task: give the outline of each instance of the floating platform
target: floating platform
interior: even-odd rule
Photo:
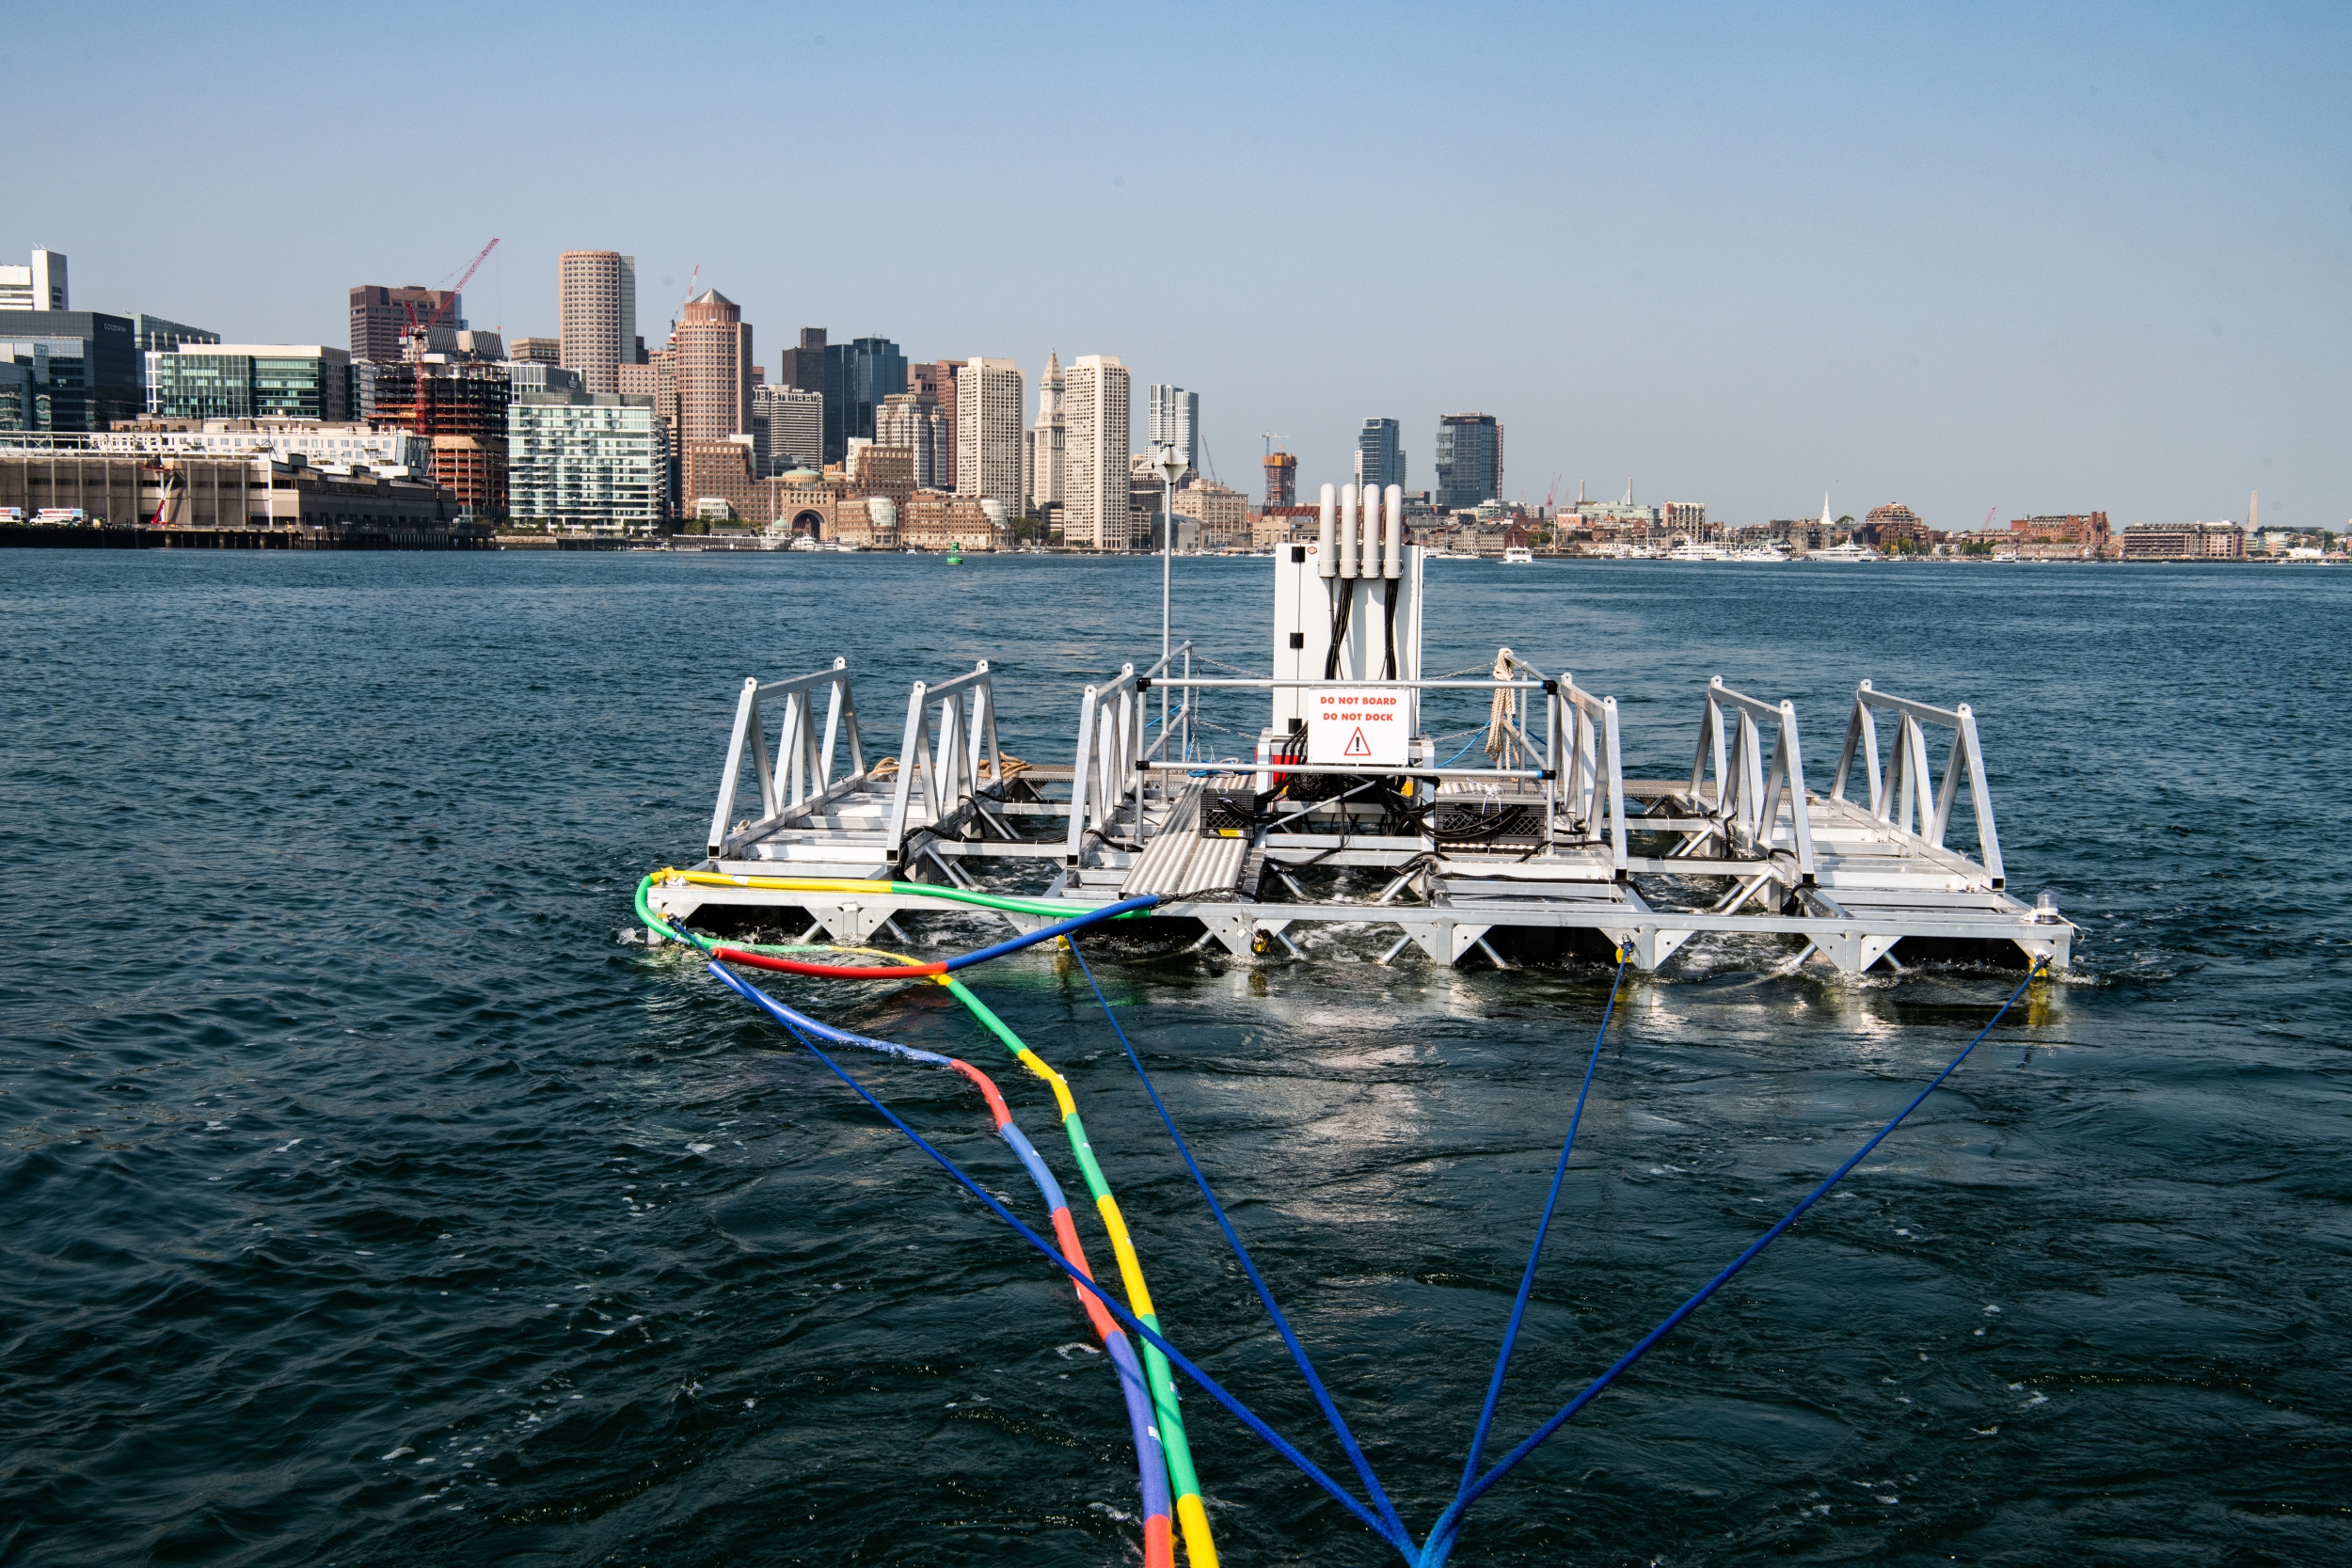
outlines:
[[[1022,895],[1031,908],[993,912],[1019,929],[1121,899],[1155,895],[1154,932],[1244,958],[1305,958],[1317,928],[1374,932],[1362,955],[1391,965],[1412,950],[1443,966],[1605,959],[1620,949],[1645,972],[1666,966],[1696,938],[1740,939],[1758,968],[1820,966],[1847,974],[1940,959],[2067,968],[2074,930],[2046,894],[2029,905],[2010,891],[1975,714],[1857,687],[1827,789],[1812,784],[1793,703],[1749,696],[1713,678],[1699,690],[1689,774],[1626,776],[1614,702],[1501,651],[1489,677],[1421,678],[1418,550],[1391,551],[1393,576],[1366,572],[1345,590],[1317,586],[1309,546],[1277,556],[1276,673],[1267,678],[1196,676],[1188,641],[1140,672],[1132,665],[1079,692],[1069,764],[1031,763],[1001,752],[990,664],[911,687],[896,754],[870,760],[846,665],[741,689],[704,859],[656,883],[650,905],[672,921],[721,911],[810,940],[857,945],[950,910],[914,883]],[[1435,690],[1484,692],[1491,704],[1482,768],[1438,767],[1417,720],[1422,697]],[[1194,714],[1207,689],[1265,691],[1272,710],[1251,762],[1200,761]]]

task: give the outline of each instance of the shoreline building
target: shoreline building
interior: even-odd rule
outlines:
[[[1500,499],[1503,473],[1503,428],[1495,417],[1474,412],[1440,416],[1433,457],[1438,475],[1436,504],[1444,511],[1476,508],[1483,501]]]
[[[649,532],[658,530],[665,515],[667,491],[663,445],[650,397],[578,391],[519,392],[509,405],[509,510],[514,518],[599,532]]]
[[[681,442],[690,443],[752,435],[753,331],[736,304],[711,288],[687,301],[672,344],[678,410],[678,430]]]
[[[944,359],[935,361],[913,363],[909,366],[906,392],[929,396],[936,404],[948,435],[943,463],[933,487],[953,492],[957,482],[955,439],[959,425],[956,379],[961,361]]]
[[[31,251],[28,266],[0,265],[0,310],[62,312],[71,310],[67,256],[62,253],[38,247]]]
[[[874,438],[873,416],[886,396],[907,390],[907,361],[898,343],[885,338],[868,337],[826,346],[824,381],[825,462],[844,462],[850,437]]]
[[[956,435],[936,401],[926,392],[918,390],[888,395],[876,418],[876,445],[905,449],[911,453],[912,489],[952,489],[952,482],[943,483],[942,475],[952,471]]]
[[[1199,394],[1170,384],[1152,384],[1148,388],[1148,442],[1170,445],[1183,455],[1187,477],[1199,471]]]
[[[1065,499],[1066,423],[1063,405],[1067,384],[1055,351],[1049,351],[1049,363],[1041,378],[1039,406],[1035,423],[1028,434],[1025,458],[1026,499],[1025,515],[1042,515],[1048,508],[1061,508]]]
[[[636,332],[636,280],[634,257],[607,250],[574,250],[559,255],[559,357],[562,367],[580,371],[585,389],[595,394],[618,392],[617,369],[621,364],[638,362],[639,341]]]
[[[405,336],[412,324],[421,328],[446,306],[447,316],[427,345],[432,352],[452,352],[456,346],[454,334],[464,327],[462,297],[453,291],[434,290],[413,285],[397,287],[363,285],[349,290],[350,325],[349,356],[354,362],[392,363],[406,357]]]
[[[1367,485],[1381,489],[1392,483],[1402,489],[1406,485],[1405,453],[1401,444],[1401,422],[1393,418],[1367,417],[1359,435],[1356,458],[1356,478],[1359,490]]]
[[[1063,540],[1073,547],[1126,552],[1133,543],[1129,488],[1130,451],[1130,375],[1118,356],[1082,356],[1074,359],[1066,374],[1063,411],[1066,435],[1064,471]]]
[[[372,421],[409,431],[428,445],[431,476],[437,484],[452,493],[463,514],[502,515],[508,509],[511,384],[504,362],[458,360],[430,353],[419,360],[375,367]]]
[[[755,436],[762,435],[769,470],[760,477],[771,477],[798,467],[820,468],[823,463],[823,402],[821,393],[791,385],[772,386],[755,386],[752,394]]]
[[[100,312],[15,309],[0,315],[0,362],[11,370],[1,385],[11,389],[22,429],[66,433],[103,432],[114,420],[135,419],[149,402],[134,325],[130,318]]]
[[[2121,559],[2124,561],[2242,561],[2246,559],[2246,531],[2233,522],[2131,525],[2122,530]]]
[[[1025,379],[1013,359],[974,356],[957,371],[956,494],[999,502],[1009,517],[1021,515],[1025,498],[1023,418],[1025,411]]]
[[[154,380],[146,401],[150,411],[160,418],[193,420],[300,419],[338,423],[351,419],[352,361],[347,350],[318,344],[185,344],[148,357]]]

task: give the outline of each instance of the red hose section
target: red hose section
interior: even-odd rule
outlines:
[[[950,1058],[948,1063],[956,1072],[977,1086],[986,1099],[996,1126],[1000,1131],[1011,1122],[1009,1110],[998,1089],[988,1076],[965,1061]]]
[[[884,979],[931,976],[948,973],[944,962],[904,964],[881,967],[859,967],[812,963],[757,954],[729,947],[714,947],[712,953],[730,962],[771,971],[811,976],[857,979]]]
[[[1072,1266],[1090,1279],[1092,1275],[1069,1211],[1066,1207],[1054,1212],[1053,1224],[1058,1244]],[[1124,1333],[1112,1320],[1098,1299],[1089,1292],[1073,1285],[1099,1338],[1106,1342],[1112,1333]]]

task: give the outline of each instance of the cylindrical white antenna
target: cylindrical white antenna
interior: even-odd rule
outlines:
[[[1374,579],[1379,578],[1381,510],[1381,493],[1378,485],[1365,484],[1360,495],[1362,513],[1360,571],[1365,579]]]
[[[1403,494],[1401,485],[1392,483],[1385,488],[1386,512],[1385,549],[1383,565],[1385,578],[1392,580],[1402,578],[1403,519]]]
[[[1339,546],[1338,575],[1343,579],[1355,579],[1358,576],[1359,545],[1357,526],[1358,489],[1353,483],[1341,486],[1338,524]]]
[[[1336,577],[1338,569],[1335,544],[1335,487],[1328,483],[1321,486],[1319,500],[1319,517],[1316,574],[1325,578]]]

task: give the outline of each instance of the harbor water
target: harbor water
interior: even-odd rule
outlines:
[[[1139,1562],[1135,1467],[1116,1384],[1064,1282],[790,1041],[628,915],[639,876],[700,854],[739,684],[850,660],[869,755],[896,752],[908,683],[992,661],[1009,752],[1066,763],[1083,683],[1156,654],[1157,561],[1017,558],[274,555],[18,551],[0,558],[0,874],[17,927],[0,954],[0,1563],[280,1564]],[[1842,1188],[1476,1509],[1454,1562],[2340,1562],[2352,1558],[2352,975],[2344,727],[2352,573],[2310,568],[1432,562],[1427,670],[1488,665],[1499,643],[1622,703],[1629,772],[1688,773],[1706,677],[1799,705],[1816,789],[1826,787],[1854,682],[1978,712],[2013,891],[2051,890],[2081,929],[2072,974],[2036,992]],[[1423,1528],[1450,1496],[1611,979],[1605,969],[1442,970],[1344,928],[1316,935],[1307,963],[1088,944],[1097,975],[1409,1524]],[[1777,974],[1793,950],[1697,943],[1660,976],[1629,978],[1605,1045],[1493,1445],[1503,1451],[1763,1230],[1934,1075],[2016,983],[1990,970]],[[1076,971],[1039,949],[969,975],[978,993],[1071,1081],[1174,1340],[1334,1473],[1347,1472]],[[1396,1558],[1200,1393],[1187,1393],[1191,1442],[1227,1563],[1374,1564]],[[1081,1191],[1046,1097],[942,990],[766,978],[804,1011],[984,1067],[1067,1188]],[[844,1065],[1034,1225],[1044,1217],[975,1096],[921,1066],[853,1055]],[[1179,630],[1226,664],[1265,669],[1266,561],[1179,562]],[[1238,755],[1261,711],[1237,692],[1210,704],[1211,745]],[[924,927],[927,957],[986,939],[978,917]]]

